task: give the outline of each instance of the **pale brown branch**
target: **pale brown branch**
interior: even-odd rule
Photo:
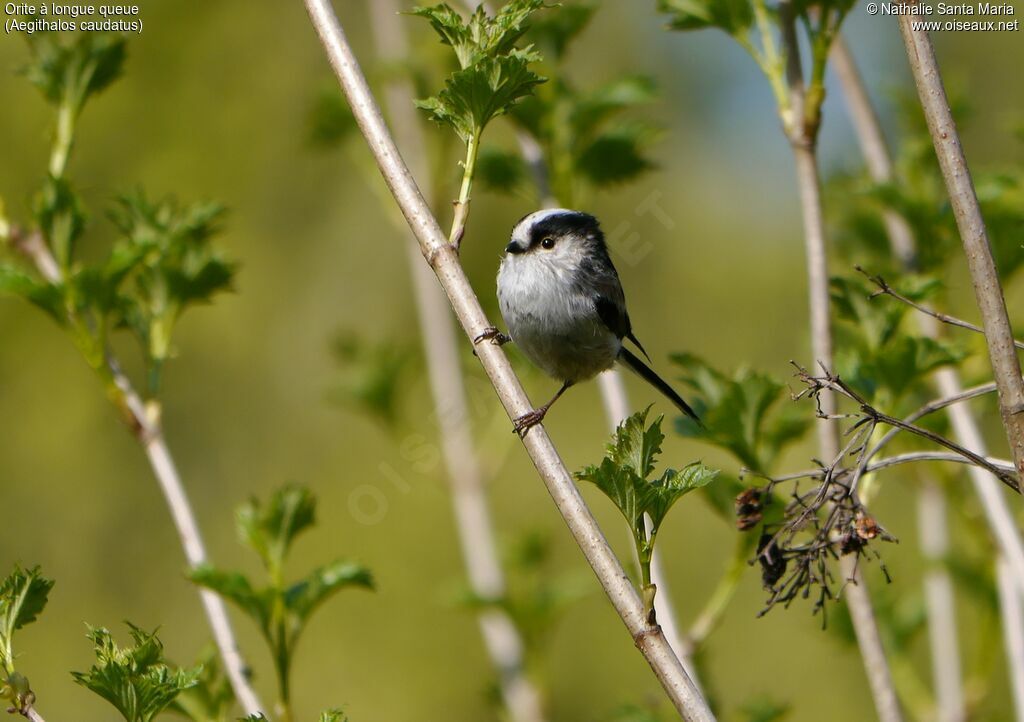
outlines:
[[[918,15],[909,13],[898,18],[911,68],[965,251],[985,334],[994,379],[998,385],[1001,417],[1017,470],[1024,475],[1024,384],[1000,280],[971,176],[946,95],[932,44],[927,32],[914,27],[922,21]]]
[[[358,123],[386,182],[420,244],[424,256],[437,275],[468,338],[478,338],[490,325],[451,245],[421,195],[390,134],[339,23],[328,0],[305,0],[308,12]],[[714,720],[706,701],[686,674],[659,627],[648,626],[641,601],[582,498],[541,424],[524,434],[523,443],[565,521],[630,634],[681,715],[688,720]],[[476,347],[478,357],[510,419],[518,418],[533,408],[501,347],[483,342]]]
[[[407,257],[415,295],[422,342],[440,433],[441,448],[450,486],[456,527],[469,583],[478,599],[499,600],[507,593],[482,472],[470,429],[470,416],[462,374],[455,329],[444,293],[423,261],[414,240],[410,237]],[[480,611],[477,616],[485,646],[497,675],[505,706],[513,722],[544,722],[542,696],[524,670],[524,646],[522,635],[507,612],[494,606]],[[429,179],[426,142],[412,102],[412,84],[395,74],[382,89],[397,140],[407,151],[409,163],[420,178]],[[367,4],[378,55],[386,64],[408,62],[408,46],[396,0],[371,0]]]

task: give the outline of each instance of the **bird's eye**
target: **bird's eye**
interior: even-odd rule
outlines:
[[[551,237],[544,237],[541,242],[541,246],[545,249],[550,250],[555,246],[555,239]]]

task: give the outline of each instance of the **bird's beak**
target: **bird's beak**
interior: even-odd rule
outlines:
[[[509,242],[504,251],[509,254],[519,254],[525,252],[526,247],[520,244],[517,240],[514,239]]]

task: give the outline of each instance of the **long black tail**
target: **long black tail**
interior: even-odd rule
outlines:
[[[658,390],[671,401],[682,412],[700,424],[700,419],[690,406],[679,396],[677,392],[662,379],[640,359],[625,348],[621,348],[618,359],[634,372]]]

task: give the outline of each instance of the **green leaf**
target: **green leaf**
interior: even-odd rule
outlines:
[[[310,113],[308,136],[312,145],[319,147],[334,147],[340,144],[353,135],[357,128],[354,116],[344,97],[334,88],[325,88],[319,95]]]
[[[77,115],[89,97],[107,88],[121,73],[126,53],[126,42],[123,36],[113,34],[79,33],[71,36],[74,40],[68,44],[60,43],[64,36],[53,33],[36,33],[26,37],[33,60],[21,71],[43,94],[46,99],[55,105],[65,105],[73,115]]]
[[[294,584],[286,590],[284,597],[286,606],[301,622],[305,623],[318,606],[342,589],[353,586],[373,589],[374,585],[372,575],[366,567],[352,562],[338,560],[314,571],[304,579]]]
[[[581,149],[576,161],[577,171],[586,177],[594,186],[601,187],[629,181],[656,166],[644,156],[643,149],[657,133],[651,128],[641,124],[622,125],[598,136],[588,145]]]
[[[387,341],[375,343],[351,333],[343,333],[334,338],[332,350],[340,368],[340,378],[330,392],[330,399],[369,414],[385,424],[389,429],[394,430],[400,417],[403,394],[413,363],[413,351],[408,347]]]
[[[218,594],[234,603],[254,620],[261,629],[269,633],[273,608],[273,595],[265,590],[255,590],[243,574],[219,570],[205,563],[188,571],[187,577],[193,582]]]
[[[5,265],[0,265],[0,295],[7,294],[21,297],[44,311],[54,319],[58,324],[63,325],[68,321],[63,303],[63,298],[59,287],[36,278],[13,267]]]
[[[619,426],[612,441],[606,448],[606,456],[599,466],[589,466],[576,474],[576,478],[593,483],[615,504],[637,535],[641,535],[644,526],[643,517],[645,513],[651,516],[655,532],[675,502],[686,494],[711,482],[719,473],[698,462],[689,465],[680,470],[668,469],[658,479],[648,480],[653,471],[664,437],[661,428],[662,416],[647,426],[649,408],[624,420]]]
[[[269,722],[265,716],[261,713],[255,713],[247,716],[243,718],[239,718],[239,722]]]
[[[516,192],[526,185],[528,176],[527,167],[520,153],[501,151],[488,148],[483,148],[478,157],[476,167],[476,180],[483,186],[495,191],[511,194]]]
[[[785,718],[791,710],[790,705],[780,702],[769,697],[758,697],[747,702],[741,707],[744,722],[777,722]]]
[[[445,2],[434,6],[413,8],[408,14],[426,18],[444,43],[453,48],[461,68],[466,69],[486,58],[511,53],[515,44],[528,28],[527,21],[534,12],[544,6],[543,0],[510,0],[492,19],[480,4],[467,22]]]
[[[442,126],[450,126],[465,143],[479,134],[493,118],[506,113],[520,99],[530,94],[535,86],[545,80],[528,68],[529,64],[540,60],[540,55],[528,49],[514,49],[504,56],[481,58],[472,65],[450,74],[444,87],[437,96],[416,102],[416,106],[427,112],[430,118]]]
[[[240,508],[236,514],[236,523],[240,540],[258,553],[266,566],[273,574],[280,570],[290,547],[296,537],[315,523],[316,500],[308,489],[293,485],[289,485],[275,492],[265,506],[254,498]]]
[[[195,722],[223,722],[228,719],[235,702],[235,696],[229,680],[222,670],[218,651],[215,645],[209,644],[202,652],[197,660],[197,667],[201,669],[196,685],[182,691],[169,706],[169,710],[184,716]]]
[[[677,422],[677,430],[685,436],[698,438],[729,451],[747,468],[764,473],[768,472],[783,449],[803,436],[810,424],[810,419],[791,403],[780,407],[779,402],[789,400],[790,394],[786,386],[767,375],[741,368],[730,378],[694,355],[677,353],[671,359],[683,371],[681,379],[698,393],[693,400],[695,409],[703,421],[703,428],[685,418]]]
[[[16,564],[13,570],[0,585],[0,656],[0,664],[9,676],[14,670],[13,636],[15,632],[35,620],[45,607],[54,581],[43,577],[38,566],[25,570]]]
[[[658,0],[658,11],[670,14],[669,29],[684,31],[716,27],[732,35],[737,36],[744,34],[752,25],[754,18],[750,0]]]
[[[635,474],[642,478],[646,478],[653,472],[657,455],[661,453],[661,445],[664,440],[664,434],[660,431],[661,416],[648,427],[646,422],[651,406],[642,411],[630,416],[619,425],[611,443],[606,446],[607,459],[616,465],[631,468]]]
[[[340,709],[329,709],[321,713],[319,720],[319,722],[347,722],[348,718]]]
[[[43,188],[34,199],[33,211],[36,222],[46,242],[51,249],[60,268],[66,273],[71,267],[77,246],[77,242],[83,233],[85,225],[85,215],[81,202],[67,180],[48,176]]]
[[[647,513],[651,515],[652,525],[656,530],[660,526],[670,509],[680,498],[694,490],[705,486],[712,482],[718,475],[718,471],[707,467],[699,462],[694,462],[680,470],[670,469],[666,470],[660,478],[650,483],[651,491],[645,505]]]
[[[583,137],[589,137],[604,126],[610,120],[625,111],[655,102],[658,97],[657,88],[653,79],[647,76],[627,76],[607,83],[579,96],[570,113],[570,123],[577,135]]]
[[[94,643],[97,662],[87,673],[71,672],[75,681],[106,700],[117,709],[127,722],[149,722],[170,705],[180,692],[197,684],[201,669],[171,669],[163,658],[163,646],[155,632],[149,633],[129,624],[134,645],[125,648],[117,647],[109,631],[103,628],[90,628],[88,636]]]
[[[563,59],[569,46],[588,25],[597,9],[595,2],[562,2],[551,12],[545,13],[533,22],[528,32],[528,38],[546,53],[558,60]]]

